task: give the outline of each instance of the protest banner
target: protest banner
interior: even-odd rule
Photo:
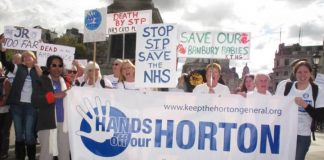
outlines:
[[[83,88],[75,87],[68,91],[67,97],[68,123],[72,160],[102,160],[106,159],[123,160],[127,159],[142,160],[209,160],[213,159],[230,160],[247,159],[270,160],[293,160],[295,155],[297,132],[297,107],[292,97],[273,97],[269,96],[244,98],[238,95],[231,95],[227,97],[216,97],[211,94],[201,94],[162,92],[143,92],[131,90],[111,90],[96,88]]]
[[[25,50],[33,51],[37,51],[37,47],[41,40],[41,36],[42,32],[40,29],[31,28],[17,27],[9,26],[5,26],[4,29],[5,43],[4,41],[3,47],[8,49]]]
[[[177,83],[176,64],[176,46],[177,38],[176,40],[177,31],[176,26],[172,24],[157,24],[153,25],[144,25],[138,26],[138,30],[136,36],[136,53],[135,57],[136,61],[135,78],[135,85],[137,88],[152,87],[170,87],[175,87]]]
[[[40,66],[46,66],[46,62],[48,57],[52,55],[56,55],[60,56],[63,60],[64,66],[66,69],[71,69],[72,67],[72,63],[74,59],[75,49],[74,47],[70,47],[66,46],[58,45],[44,43],[40,43],[38,46],[37,55],[37,61]]]
[[[137,32],[136,31],[136,25],[140,25],[151,24],[152,22],[152,10],[143,10],[139,11],[132,11],[124,12],[112,13],[107,15],[107,32],[109,35],[114,34],[133,33]]]
[[[244,32],[241,33],[237,32],[193,32],[181,31],[178,35],[178,43],[177,49],[178,57],[195,58],[212,58],[236,60],[248,60],[250,55],[250,40],[251,38],[250,33]]]
[[[104,8],[90,10],[86,10],[85,12],[84,25],[84,36],[83,41],[84,43],[89,42],[106,41],[106,27],[107,23],[106,22],[107,9],[106,7]]]

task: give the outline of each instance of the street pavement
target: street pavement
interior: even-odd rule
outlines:
[[[315,133],[316,137],[316,141],[312,141],[312,143],[309,151],[306,157],[306,160],[324,160],[324,131],[320,131],[322,132],[317,132]],[[9,156],[8,160],[14,160],[14,131],[13,129],[11,130],[10,143]],[[37,159],[38,159],[40,148],[39,144],[38,146],[37,144]],[[25,159],[27,160],[27,158]]]

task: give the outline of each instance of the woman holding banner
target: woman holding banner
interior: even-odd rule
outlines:
[[[293,68],[293,72],[295,76],[297,81],[293,82],[288,82],[284,85],[277,89],[276,94],[277,95],[291,96],[295,97],[295,102],[298,106],[298,122],[297,135],[296,160],[304,160],[307,153],[309,149],[311,142],[311,133],[315,131],[315,121],[323,121],[324,116],[324,99],[321,97],[324,97],[324,93],[323,90],[313,83],[312,74],[312,68],[310,64],[306,61],[300,61],[295,64]]]
[[[219,83],[218,82],[220,78],[221,68],[222,67],[218,64],[216,63],[212,63],[206,66],[206,77],[207,83],[204,83],[199,85],[194,88],[193,93],[206,93],[215,94],[219,97],[223,96],[224,95],[229,95],[230,93],[230,91],[228,87]]]
[[[1,57],[1,61],[8,71],[12,72],[15,76],[12,85],[13,86],[8,96],[7,102],[10,106],[11,111],[14,123],[15,131],[15,152],[17,160],[24,160],[26,153],[26,144],[27,146],[27,153],[29,160],[34,160],[36,152],[36,139],[35,132],[36,116],[36,112],[35,103],[32,102],[31,97],[33,91],[37,81],[42,74],[41,68],[37,65],[35,56],[33,52],[29,51],[24,51],[22,55],[22,64],[14,64],[6,60],[5,50],[2,49]]]
[[[45,75],[41,76],[37,83],[34,91],[32,95],[32,100],[38,103],[38,116],[37,125],[38,135],[40,142],[41,147],[40,156],[39,160],[52,160],[53,156],[57,156],[61,160],[69,160],[69,140],[67,130],[67,111],[64,97],[66,96],[66,92],[69,87],[62,76],[63,70],[63,60],[60,56],[53,55],[48,57],[46,65],[49,73],[49,75]]]

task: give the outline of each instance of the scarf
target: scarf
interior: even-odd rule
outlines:
[[[57,141],[58,143],[57,136],[57,128],[53,129],[50,129],[49,140],[49,153],[53,155],[54,156],[58,156],[58,146]],[[63,133],[64,131],[66,134],[67,130],[67,108],[65,97],[63,100],[64,116],[63,129]],[[62,78],[64,77],[60,77],[59,82],[60,80],[61,90],[63,91],[67,89],[67,87],[64,79]],[[52,83],[52,79],[50,75],[48,76]],[[55,123],[56,121],[56,115],[55,116]],[[56,114],[56,112],[54,113]]]

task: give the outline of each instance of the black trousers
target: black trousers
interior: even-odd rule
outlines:
[[[8,112],[6,113],[0,113],[0,155],[8,154],[9,144],[10,135],[10,131],[12,123],[12,118],[10,113]]]

